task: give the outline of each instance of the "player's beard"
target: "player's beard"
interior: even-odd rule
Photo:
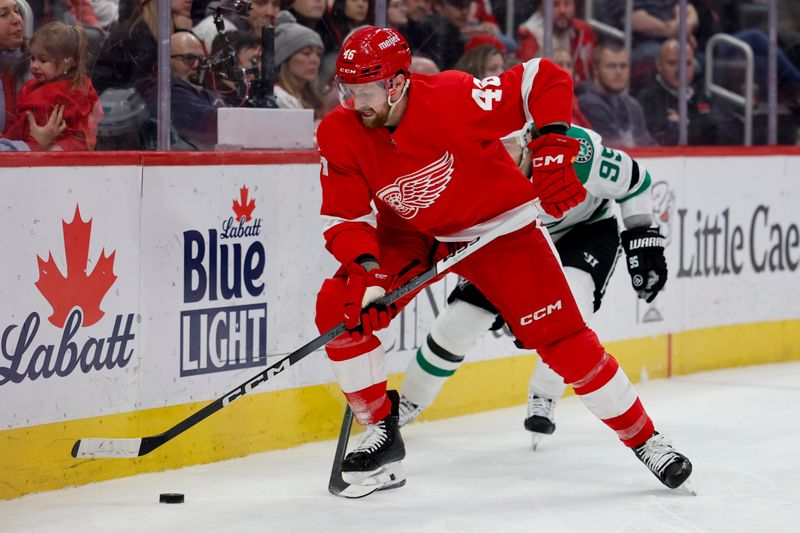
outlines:
[[[391,109],[387,106],[379,111],[372,108],[367,108],[358,110],[363,126],[370,128],[376,128],[384,126],[388,120]],[[363,111],[370,111],[373,113],[369,116],[364,116]]]

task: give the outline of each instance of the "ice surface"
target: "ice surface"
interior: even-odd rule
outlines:
[[[667,489],[573,397],[560,401],[556,410],[557,431],[532,453],[528,434],[523,430],[524,406],[432,423],[416,423],[404,428],[408,482],[404,488],[378,493],[358,501],[333,497],[325,490],[336,442],[330,441],[218,463],[88,485],[0,502],[0,531],[7,532],[169,531],[372,532],[620,532],[800,532],[800,362],[733,369],[649,382],[638,385],[644,403],[660,431],[694,462],[693,484],[699,495]],[[181,505],[158,504],[161,492],[184,492],[187,502]]]

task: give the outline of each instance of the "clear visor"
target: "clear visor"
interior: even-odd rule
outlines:
[[[368,108],[377,109],[387,102],[388,95],[387,84],[387,80],[362,84],[347,84],[337,79],[336,82],[337,91],[341,105],[347,109],[355,110]]]

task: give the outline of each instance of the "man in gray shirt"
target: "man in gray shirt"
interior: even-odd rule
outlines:
[[[606,145],[616,147],[650,146],[655,144],[646,127],[644,115],[641,105],[627,93],[630,76],[630,64],[628,55],[623,46],[615,42],[604,42],[599,44],[595,50],[593,61],[593,81],[582,87],[578,101],[580,109],[594,129],[601,135]]]

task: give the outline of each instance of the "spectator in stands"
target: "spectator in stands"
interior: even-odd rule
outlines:
[[[403,0],[406,7],[407,22],[404,28],[401,28],[401,32],[408,42],[413,54],[421,54],[432,59],[433,55],[427,50],[433,47],[438,40],[432,32],[433,28],[431,27],[433,14],[432,0]]]
[[[92,4],[87,0],[56,0],[38,1],[30,0],[28,3],[33,13],[34,19],[34,28],[39,29],[37,28],[47,23],[56,21],[71,24],[78,24],[91,27],[98,27],[99,23]]]
[[[15,113],[16,94],[21,84],[27,70],[26,52],[24,40],[23,20],[19,7],[14,0],[0,0],[0,71],[2,78],[0,104],[2,108],[0,115],[0,132],[4,131]]]
[[[214,78],[201,80],[212,92],[217,93],[220,97],[219,105],[223,107],[240,107],[244,104],[248,95],[247,84],[259,75],[261,64],[261,39],[252,32],[244,31],[231,31],[218,35],[214,40],[212,47],[212,56],[216,57],[220,53],[224,54],[225,42],[229,43],[233,50],[235,64],[232,72],[224,72],[218,66],[212,74]]]
[[[679,37],[679,0],[634,0],[632,19],[634,46],[632,53],[631,80],[632,93],[637,94],[640,89],[651,80],[655,72],[655,58],[659,56],[661,44],[668,39]],[[697,42],[694,35],[698,29],[699,21],[697,11],[690,2],[687,6],[687,33],[690,45],[697,47]]]
[[[23,141],[33,150],[68,151],[93,150],[96,143],[97,123],[102,114],[98,104],[98,97],[89,79],[84,73],[86,54],[86,37],[82,28],[53,21],[43,26],[35,33],[31,42],[31,54],[30,71],[32,78],[23,85],[17,96],[15,118],[5,130],[4,139]],[[65,127],[51,145],[42,147],[31,133],[32,124],[47,123],[51,113],[57,105],[63,109],[63,120]]]
[[[191,17],[192,0],[170,0],[171,6],[173,28],[185,30],[190,30],[193,25]]]
[[[0,0],[0,133],[5,133],[17,117],[16,103],[18,91],[29,68],[27,47],[24,39],[23,20],[19,7],[14,0]],[[53,142],[67,127],[63,119],[63,106],[56,105],[42,126],[37,123],[32,114],[27,114],[29,132],[40,148],[49,148]],[[32,148],[23,141],[0,138],[0,151],[28,151]]]
[[[751,47],[754,57],[754,80],[756,84],[756,98],[762,102],[766,101],[768,93],[768,35],[759,27],[742,27],[737,10],[743,8],[739,3],[735,4],[730,0],[695,0],[700,24],[698,32],[698,40],[702,46],[716,33],[725,32],[743,41]],[[797,38],[796,45],[800,47],[800,27],[794,24],[800,22],[800,3],[795,2],[796,7],[790,7],[787,3],[779,8],[779,47],[776,52],[778,92],[778,100],[792,108],[800,109],[800,66],[791,59],[782,46],[791,42],[793,28]],[[716,57],[743,58],[743,54],[737,49],[723,42],[718,44],[715,53]],[[731,85],[731,80],[723,80],[722,85]],[[742,80],[735,80],[734,85]],[[765,17],[767,7],[764,5]],[[705,51],[702,47],[698,52]]]
[[[325,0],[288,0],[291,5],[288,10],[294,17],[296,22],[313,30],[319,34],[322,39],[324,51],[332,52],[337,52],[339,48],[339,42],[337,37],[331,26],[329,16],[326,11],[327,5]]]
[[[570,73],[574,81],[574,67],[572,55],[568,50],[558,48],[553,51],[553,61]],[[581,111],[576,97],[572,101],[572,124],[584,127],[591,128],[591,125]],[[579,87],[578,83],[575,83],[575,90],[577,91]]]
[[[519,22],[527,20],[536,10],[539,6],[539,2],[530,0],[515,0],[513,3],[513,24],[519,24]],[[513,29],[509,33],[506,27],[506,20],[508,3],[507,0],[489,0],[491,7],[491,11],[498,23],[502,34],[513,33]],[[616,2],[619,0],[612,0]]]
[[[587,84],[579,99],[580,109],[596,131],[602,136],[606,145],[616,147],[648,146],[654,144],[646,128],[643,111],[639,103],[627,93],[630,71],[630,67],[628,54],[620,43],[609,41],[598,44],[595,50],[593,65],[594,73],[592,82]]]
[[[679,42],[671,38],[662,45],[660,55],[656,62],[657,74],[653,82],[641,92],[638,99],[643,108],[648,129],[652,136],[659,144],[673,146],[678,144],[679,135],[678,120],[679,54]],[[688,144],[693,145],[703,145],[736,144],[741,142],[742,136],[741,128],[732,119],[732,110],[726,109],[722,103],[707,99],[702,91],[693,87],[694,71],[694,53],[692,47],[688,45],[686,63],[688,122]]]
[[[363,25],[374,25],[374,0],[333,0],[330,12],[327,18],[331,29],[336,38],[336,50],[340,49],[344,40],[354,29]]]
[[[463,71],[481,80],[491,76],[497,76],[507,69],[506,65],[505,48],[498,40],[496,45],[490,44],[481,44],[465,47],[465,52],[461,57],[454,67],[454,70]],[[472,38],[471,42],[477,38]],[[498,45],[503,48],[498,48]]]
[[[138,0],[132,9],[128,8],[124,11],[120,5],[120,20],[113,28],[110,35],[103,44],[92,74],[94,86],[100,92],[110,87],[129,87],[136,86],[143,94],[155,80],[157,59],[157,0]],[[185,6],[181,0],[171,0],[173,19],[182,19]],[[124,13],[128,18],[122,18]]]
[[[634,33],[635,47],[639,50],[639,54],[644,54],[650,57],[657,57],[660,52],[660,45],[667,39],[679,37],[679,0],[634,0],[632,22]],[[694,34],[699,26],[698,13],[690,2],[687,6],[687,31],[691,45],[696,45]],[[634,58],[638,57],[635,52]],[[655,52],[650,51],[655,48]]]
[[[324,51],[322,39],[317,33],[302,25],[295,22],[288,12],[280,12],[275,39],[275,62],[278,67],[278,82],[275,87],[276,100],[279,108],[302,109],[313,109],[316,119],[321,119],[324,105],[317,87],[317,80],[322,55]]]
[[[595,0],[593,18],[608,25],[621,30],[624,28],[625,3],[618,0]]]
[[[410,71],[413,73],[418,73],[428,75],[438,74],[440,71],[435,62],[429,58],[422,56],[412,56]]]
[[[553,49],[559,48],[568,51],[571,55],[574,68],[574,79],[577,84],[592,78],[591,67],[593,54],[597,39],[592,29],[586,21],[575,17],[575,0],[553,0]],[[517,37],[520,44],[517,50],[517,57],[524,61],[540,55],[544,36],[544,5],[542,4],[536,12],[517,29]]]
[[[97,23],[99,27],[105,30],[109,29],[112,24],[117,20],[119,12],[119,0],[88,0],[97,18]]]
[[[406,31],[406,27],[409,21],[406,4],[404,0],[389,0],[387,3],[387,23],[389,27],[394,29],[405,35]]]
[[[202,42],[191,31],[178,31],[170,36],[171,96],[171,119],[173,128],[190,149],[209,150],[214,148],[217,140],[217,96],[200,86],[198,78],[198,69],[201,59],[206,56]],[[153,118],[157,117],[157,91],[152,86],[145,95],[148,107]]]
[[[222,18],[225,32],[235,30],[251,32],[260,38],[262,26],[274,27],[276,18],[280,9],[280,0],[251,0],[252,7],[247,14],[236,14],[233,6],[236,0],[226,0],[222,5],[225,14]],[[217,36],[218,32],[213,20],[213,12],[194,26],[193,31],[204,43],[206,50],[212,50],[214,41]]]
[[[778,37],[781,43],[783,51],[787,57],[795,66],[800,67],[800,3],[795,0],[778,0],[778,8],[779,12],[778,25]]]
[[[441,70],[451,69],[462,55],[468,38],[462,31],[467,28],[467,20],[472,0],[438,0],[434,5],[436,13],[428,21],[426,32],[429,32],[429,39],[425,45],[415,49],[411,44],[413,53],[422,53],[429,56],[436,61]]]
[[[493,13],[493,9],[490,0],[472,0],[468,13],[466,26],[462,29],[462,33],[469,39],[478,36],[483,36],[492,37],[502,42],[508,52],[512,52],[516,51],[517,45],[517,41],[513,38],[507,36],[502,33],[498,22]]]

